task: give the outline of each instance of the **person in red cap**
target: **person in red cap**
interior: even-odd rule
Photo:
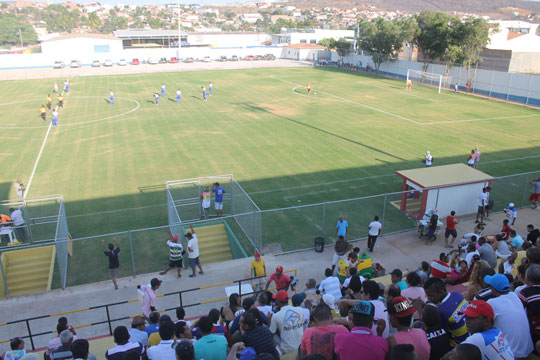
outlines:
[[[281,266],[277,266],[276,268],[276,272],[270,276],[266,283],[265,290],[266,291],[269,287],[272,281],[274,281],[276,285],[276,288],[278,291],[283,290],[287,291],[291,282],[291,278],[285,274],[283,272],[283,267]]]
[[[463,312],[459,312],[460,315],[465,315],[465,319],[467,330],[471,334],[463,343],[475,345],[482,352],[482,359],[491,360],[500,359],[513,360],[514,356],[503,333],[498,328],[494,327],[494,321],[495,315],[492,307],[486,302],[482,300],[473,300]]]
[[[184,253],[183,245],[178,240],[178,235],[174,235],[171,240],[167,239],[167,244],[169,247],[169,263],[168,268],[158,274],[164,275],[170,270],[177,267],[177,277],[179,278],[181,277],[181,273],[183,261],[183,251]],[[171,234],[169,230],[169,237]]]
[[[272,296],[276,301],[276,303],[280,310],[272,316],[270,324],[270,331],[274,334],[279,336],[280,341],[278,346],[282,354],[280,358],[282,360],[296,360],[304,331],[307,327],[310,319],[305,319],[304,312],[301,308],[288,305],[289,296],[285,290],[281,290]]]
[[[399,331],[387,338],[390,352],[396,345],[403,344],[412,344],[420,360],[430,360],[430,355],[431,347],[424,330],[415,328],[411,329],[413,316],[416,310],[408,300],[402,296],[392,298],[388,303],[387,309],[392,326]]]
[[[266,269],[264,260],[261,258],[261,254],[257,251],[254,256],[254,259],[251,264],[250,269],[251,275],[254,277],[266,277]],[[262,290],[262,286],[264,283],[264,278],[260,278],[255,280],[255,287],[260,288],[260,290]]]

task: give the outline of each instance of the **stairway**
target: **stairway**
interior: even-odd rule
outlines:
[[[199,242],[200,260],[202,265],[210,263],[220,262],[233,259],[227,234],[223,223],[222,223],[212,225],[196,227],[194,229]]]
[[[7,283],[10,297],[11,296],[50,290],[55,262],[55,254],[56,250],[54,246],[45,246],[36,248],[10,251],[2,253],[2,262],[7,279]],[[0,286],[0,297],[4,297],[6,294],[3,283]]]

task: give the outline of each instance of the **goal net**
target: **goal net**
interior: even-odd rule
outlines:
[[[439,74],[430,73],[416,70],[408,69],[407,74],[407,84],[410,79],[413,84],[418,84],[425,85],[437,88],[439,94],[443,90],[449,88],[451,84],[451,77],[444,76]]]

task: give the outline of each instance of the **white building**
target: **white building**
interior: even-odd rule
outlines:
[[[279,34],[272,34],[272,45],[284,46],[292,44],[304,43],[313,44],[318,44],[323,38],[333,38],[338,41],[341,38],[347,38],[352,39],[354,36],[354,30],[340,30],[318,29],[308,30],[301,32],[294,30],[289,30],[283,31]]]
[[[122,40],[111,35],[91,34],[71,34],[64,35],[45,41],[41,43],[42,53],[52,61],[59,60],[78,60],[86,64],[90,63],[94,60],[104,61],[106,59],[118,60],[122,56],[123,52]]]
[[[534,24],[522,21],[494,21],[493,24],[498,24],[500,31],[495,33],[490,34],[490,44],[488,44],[487,48],[497,50],[511,50],[514,52],[536,52],[540,53],[540,36],[536,35],[538,30],[539,24]]]

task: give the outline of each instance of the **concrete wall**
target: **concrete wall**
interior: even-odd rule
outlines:
[[[522,52],[512,52],[512,57],[510,62],[509,71],[519,73],[529,73],[540,74],[540,53]]]
[[[259,46],[264,42],[272,39],[270,35],[265,33],[249,33],[245,34],[227,33],[217,33],[215,34],[190,34],[187,36],[187,40],[190,45],[204,44],[213,47],[225,48],[226,47]]]
[[[43,55],[50,59],[68,61],[75,59],[81,61],[81,63],[88,64],[95,60],[103,61],[107,59],[118,59],[122,58],[123,48],[121,40],[115,40],[91,38],[73,38],[61,40],[43,42],[41,45]]]

